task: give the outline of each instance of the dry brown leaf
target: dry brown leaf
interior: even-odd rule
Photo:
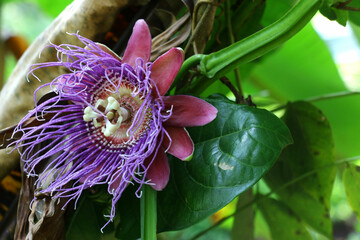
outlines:
[[[191,29],[190,13],[187,13],[173,24],[170,27],[160,34],[153,38],[152,43],[151,61],[153,61],[158,57],[173,47],[177,47],[181,45],[188,37],[190,33]],[[177,35],[175,34],[178,33]]]
[[[212,32],[215,17],[216,9],[219,4],[217,0],[198,0],[196,2],[192,16],[192,30],[191,37],[189,40],[188,44],[185,49],[185,53],[186,57],[188,57],[194,54],[199,54],[203,52]],[[193,47],[191,50],[189,47],[191,42]]]
[[[38,198],[33,202],[31,212],[28,219],[29,221],[29,230],[30,230],[27,234],[26,239],[51,240],[60,240],[65,239],[65,232],[64,230],[65,226],[65,222],[63,216],[65,213],[65,211],[61,209],[66,201],[63,197],[62,199],[52,198],[49,196],[45,196],[42,198]],[[42,211],[42,215],[39,220],[35,214]]]

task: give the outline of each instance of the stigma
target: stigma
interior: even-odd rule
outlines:
[[[88,106],[84,109],[83,120],[87,122],[93,122],[94,127],[101,127],[101,131],[105,137],[109,137],[113,135],[120,127],[122,123],[128,120],[130,115],[129,110],[125,108],[120,106],[119,102],[112,96],[110,96],[106,99],[98,99],[94,107]]]

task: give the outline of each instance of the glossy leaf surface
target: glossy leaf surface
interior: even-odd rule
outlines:
[[[247,106],[234,104],[219,94],[206,100],[218,109],[218,116],[214,121],[203,127],[188,129],[195,144],[195,152],[191,162],[183,162],[171,157],[171,170],[170,181],[164,191],[160,192],[158,197],[159,205],[159,231],[174,230],[184,228],[197,222],[215,212],[227,204],[234,198],[257,182],[272,165],[278,157],[282,149],[292,141],[288,130],[281,120],[268,111]]]

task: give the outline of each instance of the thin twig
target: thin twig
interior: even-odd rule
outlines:
[[[347,92],[340,92],[327,94],[319,96],[315,96],[315,97],[308,98],[302,101],[310,102],[313,102],[326,100],[341,97],[345,97],[349,96],[356,95],[360,94],[360,91],[353,91],[349,92],[345,91]],[[283,109],[287,106],[286,105],[282,105],[272,110],[271,111],[271,112],[275,112]]]
[[[360,91],[353,91],[349,92],[345,91],[346,92],[341,92],[326,94],[325,95],[317,96],[305,99],[305,101],[312,102],[320,101],[335,98],[348,96],[360,94]]]
[[[345,10],[350,11],[360,12],[360,8],[357,8],[348,6],[344,6],[342,7],[337,7],[337,9]]]
[[[336,4],[332,5],[332,7],[343,10],[352,11],[360,11],[360,8],[359,8],[348,6],[346,6],[352,2],[352,0],[348,0],[344,2],[337,2]]]
[[[224,76],[220,78],[220,81],[227,86],[234,95],[236,99],[236,103],[239,104],[240,104],[244,103],[244,99],[241,93],[235,88],[227,77]]]

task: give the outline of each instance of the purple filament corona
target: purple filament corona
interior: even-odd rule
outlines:
[[[127,185],[133,181],[141,185],[136,193],[139,198],[141,194],[140,188],[143,184],[147,184],[146,173],[160,148],[160,144],[166,132],[162,125],[171,115],[171,110],[166,111],[164,104],[155,84],[150,77],[152,63],[147,63],[138,58],[134,67],[120,61],[101,49],[97,44],[77,34],[73,34],[85,44],[86,48],[65,44],[48,46],[56,49],[58,61],[33,65],[30,74],[35,76],[34,71],[40,68],[58,66],[66,67],[70,73],[56,77],[52,82],[40,87],[35,93],[41,88],[48,87],[55,93],[52,97],[41,103],[36,105],[19,124],[14,133],[22,132],[22,138],[14,143],[15,149],[20,150],[21,158],[24,163],[24,171],[30,176],[37,177],[36,187],[42,193],[47,193],[54,197],[69,198],[64,207],[72,200],[78,200],[83,190],[99,184],[108,184],[108,193],[113,195],[111,212],[108,217],[112,220],[115,214],[115,205]],[[117,114],[119,119],[119,112],[127,114],[127,122],[121,123],[121,127],[111,132],[110,136],[104,136],[105,122],[111,122],[110,116]],[[106,115],[105,106],[95,106],[110,97],[114,97],[122,108],[124,112],[112,110],[111,115]],[[84,121],[84,110],[88,107],[91,112],[97,116],[96,120]],[[44,123],[35,126],[25,124],[33,117]],[[145,165],[145,158],[149,162]]]

